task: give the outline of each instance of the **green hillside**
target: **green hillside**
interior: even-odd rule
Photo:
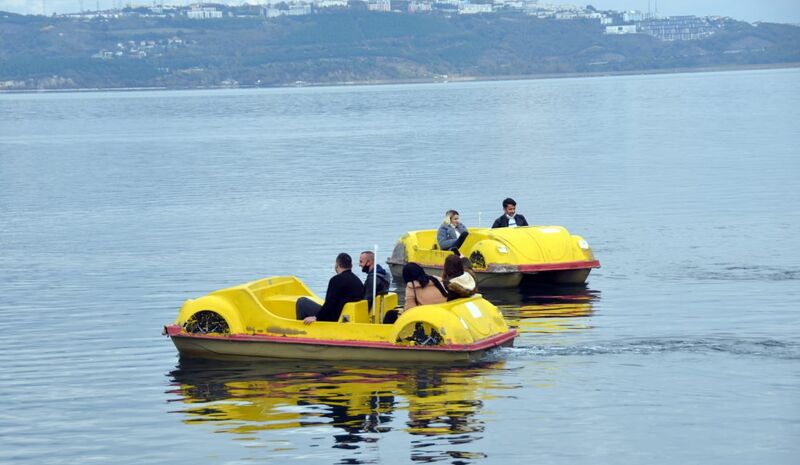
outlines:
[[[259,17],[201,20],[135,17],[80,19],[0,14],[0,89],[45,88],[188,87],[229,85],[268,86],[307,83],[329,83],[500,77],[568,73],[604,73],[722,66],[771,65],[800,62],[800,27],[775,24],[752,25],[727,19],[719,31],[702,40],[665,42],[644,34],[605,35],[603,25],[587,20],[561,21],[531,17],[518,13],[482,15],[409,14],[342,10],[302,16],[267,19]]]

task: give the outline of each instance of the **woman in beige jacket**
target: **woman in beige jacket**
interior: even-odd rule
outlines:
[[[403,278],[406,283],[404,311],[420,305],[443,303],[447,301],[447,292],[438,277],[427,275],[419,264],[411,262],[405,265],[403,269]]]
[[[445,260],[442,279],[444,286],[448,293],[447,300],[450,301],[455,299],[468,297],[477,293],[476,277],[468,259],[454,255],[450,255]]]

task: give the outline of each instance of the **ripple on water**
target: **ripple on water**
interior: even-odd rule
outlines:
[[[657,338],[635,339],[567,346],[543,345],[520,346],[512,348],[502,349],[502,353],[497,356],[507,356],[511,358],[519,358],[561,356],[584,356],[630,354],[648,355],[653,354],[678,352],[693,353],[724,353],[742,356],[764,357],[772,359],[795,360],[800,359],[800,343],[767,339],[710,337],[706,338]]]
[[[680,277],[682,279],[720,281],[760,281],[764,282],[775,281],[787,281],[800,279],[800,268],[794,267],[780,267],[756,265],[751,265],[720,263],[707,266],[698,265],[694,264],[687,264],[681,267]]]

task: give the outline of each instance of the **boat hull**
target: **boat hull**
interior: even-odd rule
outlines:
[[[478,361],[489,351],[496,348],[512,346],[517,333],[513,330],[467,345],[435,346],[406,346],[382,342],[328,341],[276,336],[254,335],[201,335],[182,332],[181,326],[173,325],[164,328],[182,357],[227,360],[300,360],[329,361],[372,361],[406,363],[448,363],[459,362],[468,363]]]
[[[532,269],[528,271],[488,271],[474,270],[479,288],[510,288],[517,287],[523,282],[569,285],[581,285],[585,284],[591,271],[592,267],[597,267],[596,262],[588,262],[585,268],[564,269],[560,270],[547,269],[539,271]],[[405,264],[390,263],[389,267],[396,280],[402,281],[402,269]],[[442,267],[426,265],[421,265],[427,274],[438,276],[442,274]]]

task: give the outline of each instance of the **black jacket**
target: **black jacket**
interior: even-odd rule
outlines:
[[[390,277],[387,271],[380,266],[376,264],[377,276],[377,280],[376,289],[377,293],[389,290],[390,282]],[[368,273],[364,283],[364,299],[368,301],[369,308],[372,306],[373,278],[373,272]]]
[[[508,218],[504,213],[502,216],[496,219],[492,226],[492,228],[508,227]],[[524,216],[520,214],[517,214],[514,216],[517,226],[529,226]]]
[[[364,288],[359,278],[350,270],[345,270],[330,279],[326,293],[325,301],[316,317],[318,321],[338,321],[340,317],[343,307],[346,303],[359,301],[363,299],[364,292]]]

